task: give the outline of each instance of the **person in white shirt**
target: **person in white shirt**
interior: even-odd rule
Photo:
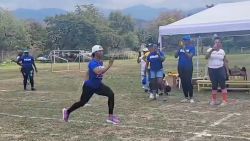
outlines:
[[[212,87],[211,100],[210,104],[213,105],[217,104],[216,103],[216,97],[218,89],[218,86],[220,86],[222,93],[223,100],[222,101],[221,105],[226,105],[228,101],[227,91],[225,82],[228,71],[228,62],[226,58],[226,55],[223,49],[222,48],[222,42],[220,37],[216,37],[214,40],[214,46],[211,48],[210,48],[207,50],[206,59],[208,59],[208,71],[210,79],[212,83]]]
[[[146,60],[147,56],[149,53],[149,52],[148,48],[143,48],[142,51],[143,51],[143,55],[142,56],[140,51],[137,59],[137,63],[140,63],[141,73],[140,71],[141,77],[142,88],[146,91],[144,92],[147,92],[149,91],[149,82],[148,77],[144,75],[145,68],[146,64]]]

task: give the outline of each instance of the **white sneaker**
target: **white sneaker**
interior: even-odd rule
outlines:
[[[164,92],[160,90],[159,93],[159,95],[163,95],[164,93]]]
[[[159,98],[159,94],[155,94],[155,98]]]
[[[228,102],[223,100],[221,104],[220,105],[220,106],[224,106],[228,105]]]
[[[189,100],[185,98],[186,99],[181,100],[181,103],[188,103],[189,101]]]
[[[152,93],[150,93],[149,96],[150,99],[154,99],[154,94]]]
[[[208,103],[212,106],[219,105],[222,103],[219,101],[215,100],[212,100]]]
[[[208,103],[212,106],[216,105],[216,101],[214,100],[213,100]]]
[[[194,99],[190,99],[190,103],[194,103],[195,102]]]

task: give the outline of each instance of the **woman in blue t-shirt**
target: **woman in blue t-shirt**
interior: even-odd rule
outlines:
[[[120,122],[118,118],[117,117],[113,115],[114,103],[114,94],[110,87],[109,87],[102,83],[103,74],[112,66],[114,60],[111,58],[107,67],[104,67],[103,64],[102,60],[103,54],[103,50],[102,46],[98,45],[96,45],[92,47],[92,60],[89,62],[88,67],[87,76],[86,80],[83,85],[82,92],[82,94],[79,102],[74,103],[70,108],[64,108],[63,111],[63,117],[64,121],[68,122],[68,120],[70,113],[79,108],[85,105],[90,99],[93,95],[95,93],[99,95],[105,96],[108,97],[108,101],[109,115],[107,121],[108,123],[117,124]]]
[[[151,53],[147,56],[147,60],[145,69],[146,71],[146,67],[147,69],[150,63],[150,73],[149,71],[150,79],[150,88],[152,91],[152,93],[150,93],[150,99],[156,99],[156,97],[158,97],[157,91],[158,93],[158,88],[162,93],[163,91],[162,87],[163,75],[163,64],[162,64],[165,59],[165,57],[163,53],[159,50],[157,45],[155,44],[151,44],[147,46],[149,47],[148,48],[150,52]],[[145,70],[145,74],[146,76],[146,72]]]
[[[195,54],[195,48],[192,44],[190,35],[187,35],[183,37],[183,39],[184,45],[179,48],[176,52],[175,54],[175,58],[179,58],[178,65],[178,73],[181,80],[183,91],[185,98],[180,102],[187,102],[194,103],[193,96],[192,76],[193,72],[193,64],[192,59]]]

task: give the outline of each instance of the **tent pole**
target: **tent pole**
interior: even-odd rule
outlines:
[[[199,47],[200,43],[199,45],[200,39],[201,38],[200,35],[197,39],[197,44],[196,47],[197,45],[196,53],[197,55],[196,66],[197,71],[196,74],[197,79],[199,76]]]
[[[162,51],[162,37],[159,33],[158,40],[158,42],[160,46],[160,50]]]

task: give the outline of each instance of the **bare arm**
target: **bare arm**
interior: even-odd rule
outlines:
[[[226,69],[228,76],[230,74],[229,71],[228,59],[227,59],[225,55],[223,62],[224,60],[224,65]]]
[[[86,71],[84,78],[84,82],[85,81],[89,80],[89,71]]]
[[[17,61],[13,60],[15,62],[20,66],[22,66],[21,60],[20,57]]]
[[[140,56],[141,58],[141,52],[139,50],[138,54],[139,52],[137,59],[137,63],[140,63],[141,61]]]
[[[146,76],[147,70],[149,63],[147,60],[146,63],[144,71],[144,76]]]
[[[178,58],[179,54],[179,50],[178,49],[175,53],[175,58]]]
[[[98,67],[93,70],[96,74],[101,75],[99,74],[104,74],[113,64],[114,60],[112,57],[109,61],[109,63],[107,67],[102,67],[104,68]]]
[[[161,53],[159,50],[157,53],[160,58],[160,59],[162,62],[165,61],[165,56],[162,54]]]
[[[33,66],[36,72],[38,72],[37,68],[35,64],[35,62],[33,62]]]
[[[21,61],[17,62],[19,61],[15,62],[20,66],[22,66]]]
[[[206,54],[205,59],[209,59],[211,55],[214,50],[215,49],[212,49]]]

